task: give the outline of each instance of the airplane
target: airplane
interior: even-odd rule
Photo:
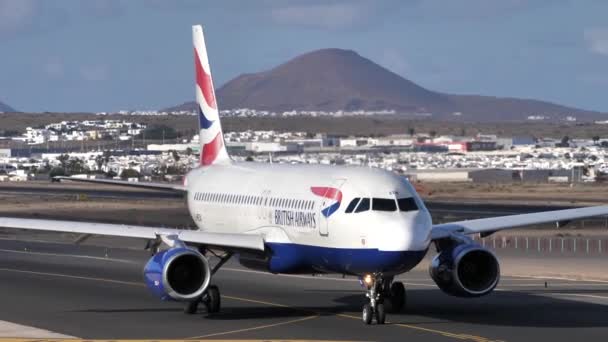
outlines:
[[[144,267],[144,282],[159,299],[184,302],[184,313],[193,314],[204,304],[208,316],[220,311],[221,299],[219,288],[211,283],[213,276],[234,255],[244,267],[276,274],[339,274],[359,277],[366,298],[360,314],[364,324],[385,324],[387,312],[400,312],[407,302],[404,283],[394,280],[397,275],[408,272],[421,262],[432,245],[437,252],[429,267],[430,276],[441,290],[453,296],[478,297],[490,294],[498,284],[500,277],[500,265],[494,253],[473,241],[471,234],[488,235],[500,230],[548,222],[563,222],[593,216],[608,215],[608,205],[479,219],[434,225],[424,202],[406,178],[393,172],[374,168],[342,166],[273,164],[233,161],[227,152],[221,125],[202,27],[192,26],[196,83],[195,87],[201,145],[200,164],[186,175],[182,185],[155,183],[132,183],[115,180],[95,180],[59,177],[65,180],[159,189],[184,193],[187,200],[188,209],[198,230],[187,230],[127,225],[0,217],[0,227],[146,239],[153,255]],[[212,268],[210,261],[213,256],[218,260]]]

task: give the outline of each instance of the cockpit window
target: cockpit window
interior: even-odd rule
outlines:
[[[372,201],[372,210],[377,211],[395,211],[397,210],[397,206],[394,199],[377,198],[373,198]]]
[[[352,213],[356,206],[360,200],[360,198],[354,198],[349,204],[346,209],[345,212],[346,213]]]
[[[370,199],[368,198],[363,198],[359,203],[359,204],[356,209],[355,212],[356,213],[367,211],[370,209]]]
[[[409,197],[411,198],[398,198],[397,201],[398,206],[400,211],[405,211],[403,212],[410,211],[415,211],[419,210],[419,209],[414,199],[414,198]]]

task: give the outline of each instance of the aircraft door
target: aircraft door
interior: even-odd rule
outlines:
[[[329,187],[322,187],[316,188],[315,192],[319,197],[319,201],[320,205],[319,210],[319,232],[321,236],[329,236],[329,226],[331,218],[340,207],[342,199],[342,193],[340,189],[346,180],[344,179],[334,179]]]
[[[271,209],[270,211],[268,204],[269,198],[271,191],[269,190],[264,190],[260,198],[260,202],[258,206],[257,219],[260,220],[262,225],[267,223],[268,222],[272,222],[271,219]]]

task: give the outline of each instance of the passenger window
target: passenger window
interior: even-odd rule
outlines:
[[[368,198],[363,198],[359,203],[359,204],[356,209],[355,212],[356,213],[367,211],[370,209],[370,199]]]
[[[410,211],[415,211],[419,210],[419,209],[414,199],[414,198],[409,197],[411,198],[401,198],[397,199],[398,206],[400,211],[405,211],[403,212]]]
[[[360,199],[361,198],[354,198],[349,204],[346,209],[345,212],[346,213],[352,213],[358,203],[359,203]]]
[[[373,198],[372,201],[372,210],[377,211],[388,211],[388,212],[397,210],[397,206],[394,199],[377,198]]]

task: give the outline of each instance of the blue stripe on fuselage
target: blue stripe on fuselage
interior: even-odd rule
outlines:
[[[266,243],[267,248],[272,252],[268,264],[269,271],[275,273],[313,273],[317,272],[338,273],[358,275],[369,273],[381,272],[387,274],[396,274],[406,272],[412,269],[424,258],[426,251],[381,251],[377,249],[333,248],[287,243]]]

